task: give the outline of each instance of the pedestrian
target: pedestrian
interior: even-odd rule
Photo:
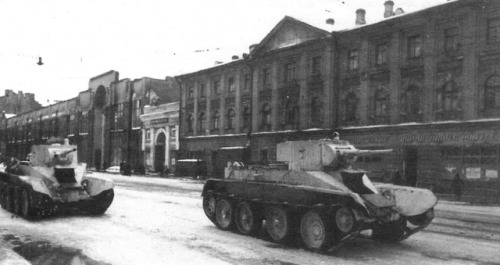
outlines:
[[[399,169],[398,169],[395,174],[392,181],[393,184],[396,185],[404,186],[406,183],[405,184],[405,180],[402,176]]]
[[[460,201],[463,189],[465,185],[463,180],[461,178],[459,172],[457,172],[454,177],[451,184],[452,184],[452,188],[456,199],[458,201]]]

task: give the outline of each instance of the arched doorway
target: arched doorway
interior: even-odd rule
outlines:
[[[165,164],[165,158],[166,138],[165,133],[161,132],[162,133],[159,133],[155,142],[154,167],[156,172],[158,172],[162,171]]]

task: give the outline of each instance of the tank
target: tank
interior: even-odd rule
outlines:
[[[114,197],[113,182],[106,178],[86,174],[86,164],[78,162],[76,146],[67,144],[67,139],[64,144],[40,145],[33,145],[26,161],[19,161],[12,158],[0,173],[0,201],[2,208],[26,219],[51,215],[59,209],[68,208],[76,208],[87,212],[93,215],[103,214],[111,204]]]
[[[277,160],[282,162],[262,164],[252,164],[234,161],[228,162],[223,179],[207,179],[202,192],[204,213],[220,230],[235,230],[244,235],[254,235],[266,231],[272,241],[279,243],[295,242],[295,238],[300,236],[305,247],[313,251],[325,251],[339,246],[341,242],[353,237],[361,235],[375,240],[392,241],[402,241],[427,226],[434,217],[433,209],[437,202],[437,198],[430,190],[389,184],[373,184],[365,171],[353,168],[352,164],[359,155],[378,155],[392,152],[392,150],[361,150],[337,138],[313,141],[291,141],[277,144]]]

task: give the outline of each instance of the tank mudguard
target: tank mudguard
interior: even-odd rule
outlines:
[[[113,181],[110,179],[103,177],[90,176],[86,176],[83,178],[82,185],[84,187],[87,193],[91,196],[95,196],[106,190],[108,190],[113,189],[114,185]]]
[[[436,205],[438,201],[436,196],[434,195],[432,191],[425,189],[411,187],[394,185],[390,184],[377,184],[376,187],[379,192],[384,196],[393,198],[396,204],[393,208],[400,214],[406,216],[414,216],[422,214],[431,209]]]
[[[48,195],[49,197],[53,197],[54,196],[53,192],[54,188],[50,186],[53,184],[49,181],[43,179],[43,178],[39,177],[19,176],[19,180],[26,184],[26,185],[31,187],[33,191]]]

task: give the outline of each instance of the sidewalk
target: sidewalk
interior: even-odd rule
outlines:
[[[466,222],[475,222],[482,223],[495,224],[500,225],[500,206],[487,206],[473,205],[462,202],[448,201],[444,201],[440,200],[435,208],[436,217],[459,220]]]
[[[0,264],[7,265],[28,265],[32,264],[19,255],[17,253],[7,246],[6,247],[4,242],[0,242]]]

